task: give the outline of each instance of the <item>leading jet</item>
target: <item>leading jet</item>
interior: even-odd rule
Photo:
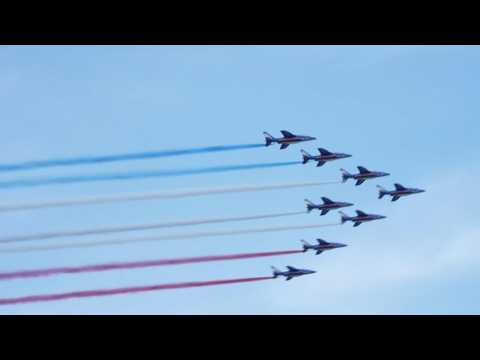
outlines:
[[[320,216],[321,215],[322,216],[327,214],[330,210],[337,209],[345,207],[353,206],[354,204],[346,202],[339,202],[333,201],[330,199],[326,197],[321,197],[323,204],[315,204],[310,201],[307,199],[303,200],[306,202],[307,211],[310,212],[314,209],[316,209],[321,210]]]
[[[337,248],[346,247],[347,245],[345,244],[329,242],[326,241],[321,239],[317,239],[317,244],[311,244],[305,241],[306,240],[301,240],[301,241],[303,245],[303,252],[307,252],[308,250],[312,250],[316,251],[316,255],[318,255],[327,250],[332,250]]]
[[[355,185],[357,186],[362,184],[365,180],[380,177],[389,176],[390,174],[385,172],[375,171],[371,171],[366,168],[362,166],[358,166],[359,173],[355,174],[351,174],[347,171],[344,169],[339,169],[342,173],[342,182],[344,183],[349,179],[351,178],[357,180]]]
[[[294,267],[290,266],[286,266],[288,270],[286,271],[281,271],[276,268],[272,266],[273,274],[273,278],[278,278],[276,277],[282,276],[286,277],[287,281],[292,279],[292,278],[310,274],[316,273],[316,271],[304,269],[298,269]]]
[[[305,164],[310,160],[317,161],[317,167],[319,167],[323,165],[327,162],[341,159],[350,157],[353,155],[342,153],[334,153],[327,150],[323,148],[318,148],[318,150],[320,154],[315,156],[311,155],[304,150],[302,148],[301,152],[303,157],[303,164]]]
[[[392,196],[391,202],[392,201],[396,201],[401,197],[414,194],[425,192],[425,190],[416,188],[407,188],[400,184],[396,183],[393,185],[395,186],[395,190],[389,191],[385,189],[379,185],[376,186],[379,190],[379,194],[378,198],[381,199],[384,195],[388,195]]]
[[[266,132],[262,133],[265,135],[266,146],[270,146],[272,143],[276,143],[281,144],[280,149],[285,149],[291,144],[307,141],[317,140],[315,137],[300,135],[295,135],[290,132],[285,130],[281,130],[283,137],[277,138],[273,137],[273,136]]]
[[[343,224],[347,221],[351,221],[355,224],[352,226],[356,227],[365,222],[376,220],[378,220],[386,218],[386,216],[373,214],[368,214],[362,211],[358,210],[356,210],[357,216],[356,216],[351,217],[340,211],[339,212],[341,216],[341,224]]]

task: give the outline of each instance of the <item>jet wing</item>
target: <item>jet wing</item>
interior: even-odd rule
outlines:
[[[318,161],[317,166],[318,167],[319,167],[325,164],[325,161]]]
[[[285,138],[292,138],[296,136],[290,132],[285,130],[282,130],[280,131]]]
[[[366,216],[368,215],[364,212],[359,210],[356,210],[357,215],[360,216]]]
[[[319,153],[322,155],[331,155],[333,154],[329,151],[323,148],[318,148]]]
[[[360,223],[362,222],[355,222],[353,226],[356,227],[362,224]]]
[[[290,145],[288,144],[282,144],[280,148],[281,149],[285,149]]]
[[[357,167],[360,173],[363,174],[371,172],[366,168],[362,166],[359,166]]]
[[[322,239],[317,239],[317,242],[322,245],[327,245],[328,243],[328,242]]]
[[[322,216],[327,214],[328,213],[330,209],[324,209],[322,210],[320,215]]]
[[[394,197],[393,195],[392,201],[396,201],[401,197],[397,195],[396,195]]]
[[[318,255],[322,253],[324,251],[322,250],[317,250],[316,253],[316,255]]]
[[[286,266],[289,271],[297,271],[299,270],[294,267],[290,266]]]
[[[394,185],[397,191],[406,190],[406,188],[400,184],[399,183],[395,183]]]
[[[286,278],[286,281],[288,281],[292,279],[293,278],[289,276],[289,277]]]
[[[366,179],[359,179],[357,180],[355,185],[358,186],[362,184],[365,180]]]
[[[322,201],[326,204],[333,204],[334,202],[330,199],[325,197],[321,197]]]

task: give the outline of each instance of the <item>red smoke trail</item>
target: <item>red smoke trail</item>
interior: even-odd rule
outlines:
[[[63,267],[42,269],[0,273],[0,280],[10,280],[20,278],[41,277],[62,274],[105,271],[121,269],[130,269],[184,264],[195,263],[219,261],[245,259],[251,258],[275,256],[294,254],[304,252],[301,250],[286,250],[284,251],[263,252],[208,256],[183,258],[130,262],[126,262],[103,264],[92,265],[73,267]]]
[[[55,294],[37,295],[23,297],[0,299],[0,305],[11,305],[38,302],[55,301],[76,298],[80,298],[106,296],[136,293],[162,290],[188,288],[210,286],[231,284],[240,283],[253,282],[273,279],[272,275],[271,276],[257,277],[217,280],[193,282],[166,284],[152,285],[148,286],[123,288],[94,290]]]

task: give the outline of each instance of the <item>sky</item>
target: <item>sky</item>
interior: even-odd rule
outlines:
[[[316,168],[313,163],[278,168],[125,181],[98,182],[0,190],[0,205],[101,195],[152,192],[200,188],[339,180],[341,167],[353,172],[358,165],[392,174],[388,177],[374,180],[357,187],[351,182],[307,188],[50,209],[0,214],[0,237],[64,230],[129,225],[217,217],[230,217],[303,210],[305,197],[319,203],[321,195],[356,204],[344,211],[351,215],[355,209],[386,215],[387,219],[352,228],[351,224],[316,229],[183,240],[167,240],[124,245],[0,255],[0,272],[50,267],[261,251],[299,249],[301,239],[313,242],[316,238],[345,243],[349,246],[317,256],[312,253],[246,260],[60,276],[0,282],[0,298],[40,294],[176,282],[271,275],[270,265],[281,268],[287,265],[316,270],[316,274],[287,281],[277,279],[264,282],[0,307],[0,314],[480,314],[480,229],[478,224],[480,131],[478,97],[480,50],[479,46],[0,46],[0,120],[2,125],[0,165],[26,161],[219,145],[263,143],[263,130],[277,136],[282,129],[313,136],[318,140],[280,150],[275,146],[209,154],[34,170],[0,174],[1,181],[42,177],[215,166],[301,160],[300,148],[315,153],[318,146],[354,156]],[[93,236],[77,241],[277,226],[338,222],[336,210],[321,218],[317,212],[284,218]],[[376,184],[391,188],[395,182],[428,190],[393,203],[387,198],[377,200]],[[36,244],[63,242],[57,239]]]

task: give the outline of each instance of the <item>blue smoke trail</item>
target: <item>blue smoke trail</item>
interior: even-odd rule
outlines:
[[[185,149],[169,150],[144,152],[124,154],[97,156],[89,156],[74,158],[43,160],[12,164],[0,164],[0,172],[9,172],[42,168],[91,164],[93,164],[131,160],[136,160],[157,158],[179,156],[193,154],[210,153],[264,147],[264,144],[242,144],[238,145],[226,145],[205,147]]]
[[[21,187],[30,187],[57,184],[64,184],[88,182],[124,180],[160,177],[167,177],[191,175],[210,173],[214,173],[236,171],[269,168],[289,166],[294,165],[301,164],[301,161],[292,161],[288,162],[264,163],[220,166],[194,169],[172,170],[167,170],[143,172],[134,172],[118,173],[94,175],[84,175],[64,177],[51,177],[32,179],[25,179],[6,181],[0,182],[0,189],[16,188]]]

